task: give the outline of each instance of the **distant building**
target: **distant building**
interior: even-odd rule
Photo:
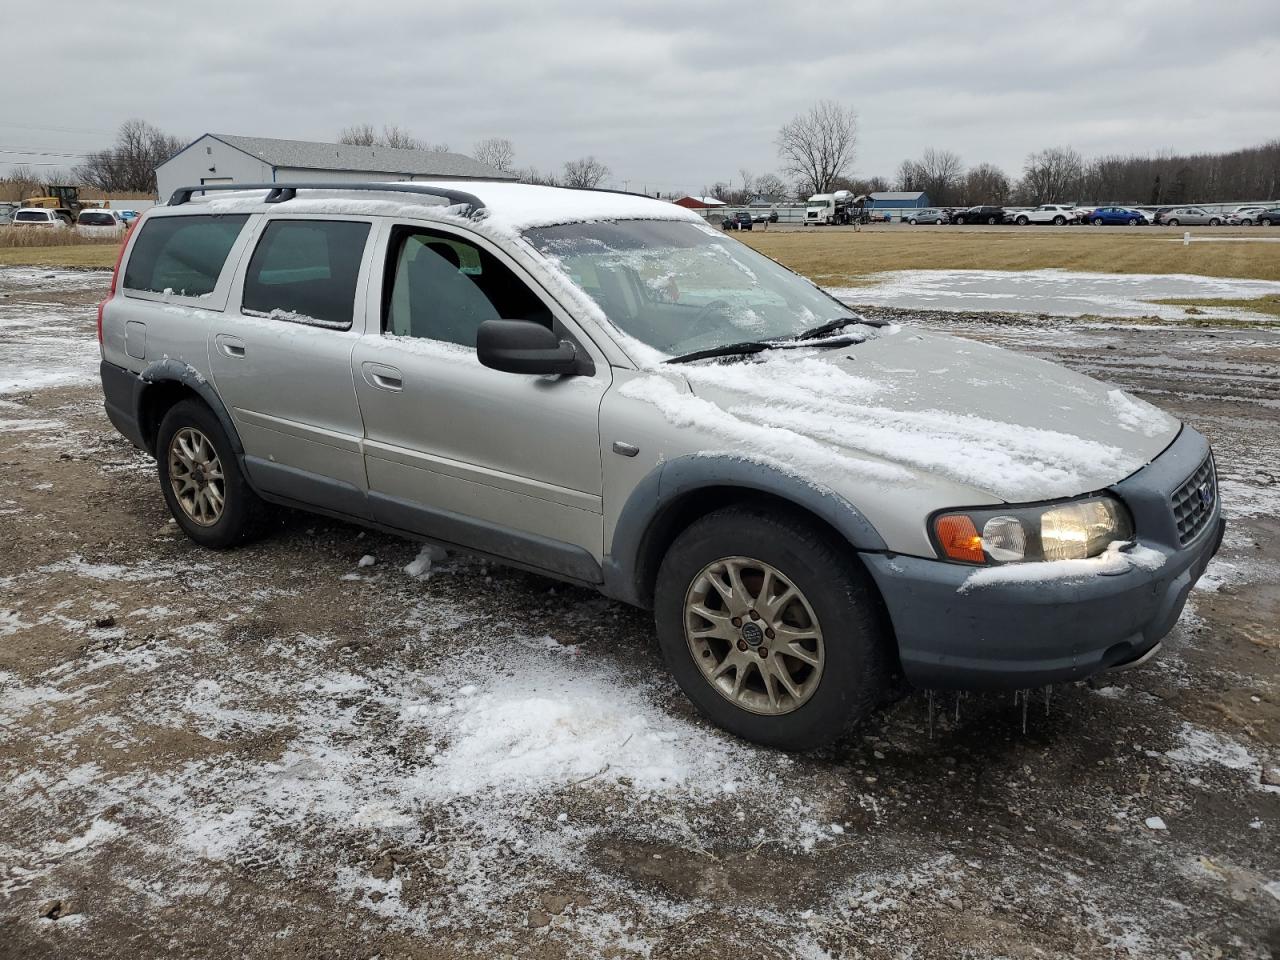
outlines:
[[[873,192],[868,195],[866,209],[887,208],[925,208],[931,206],[929,199],[923,191],[907,191],[905,192]]]
[[[158,196],[165,201],[178,187],[211,183],[228,183],[501,179],[516,180],[515,174],[503,172],[462,154],[418,150],[263,138],[220,134],[205,134],[156,168]]]
[[[702,197],[684,196],[674,201],[675,204],[690,209],[703,209],[726,206],[725,202],[713,197]]]

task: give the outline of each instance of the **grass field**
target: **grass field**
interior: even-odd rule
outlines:
[[[853,286],[869,274],[893,270],[930,269],[1025,270],[1055,268],[1071,271],[1168,274],[1181,273],[1232,278],[1280,280],[1280,244],[1261,242],[1200,242],[1184,246],[1173,233],[1103,235],[1088,230],[1067,228],[1059,232],[1033,231],[861,231],[832,230],[753,232],[739,235],[744,242],[824,285]]]
[[[30,266],[90,269],[111,269],[115,264],[119,251],[118,245],[113,242],[55,246],[14,247],[0,248],[0,266]]]
[[[1157,299],[1149,302],[1159,304],[1183,306],[1193,308],[1187,313],[1203,312],[1214,307],[1225,307],[1246,309],[1254,312],[1280,317],[1280,295],[1266,295],[1258,298],[1241,299],[1225,298],[1177,298]]]
[[[1125,273],[1184,273],[1210,276],[1280,281],[1280,244],[1261,242],[1204,242],[1183,246],[1174,235],[1163,233],[1100,236],[1091,231],[1066,229],[1060,233],[1040,231],[843,231],[781,231],[734,234],[750,245],[824,285],[856,286],[873,273],[907,269],[957,269],[1024,270],[1051,268],[1079,271]],[[117,257],[117,244],[111,242],[59,246],[0,248],[0,264],[82,268],[112,268]],[[1237,303],[1204,303],[1197,306],[1259,306],[1254,301]]]

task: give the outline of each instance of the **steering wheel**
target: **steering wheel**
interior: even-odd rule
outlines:
[[[703,305],[695,319],[695,323],[701,324],[703,322],[711,319],[713,315],[717,313],[728,314],[732,308],[731,304],[725,300],[717,298]]]

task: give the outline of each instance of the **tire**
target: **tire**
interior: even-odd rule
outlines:
[[[183,400],[172,407],[163,418],[157,435],[156,452],[158,475],[163,495],[174,519],[190,539],[203,546],[213,549],[227,549],[254,537],[261,531],[266,515],[266,506],[248,485],[232,447],[218,419],[206,405],[196,400]],[[185,484],[182,474],[174,475],[173,468],[185,469],[181,461],[183,450],[204,450],[197,439],[201,437],[216,458],[189,472],[198,487],[217,488],[218,484],[205,472],[213,462],[220,468],[221,506],[216,512],[210,507],[212,500],[207,494],[203,499],[204,510],[198,501],[195,505],[184,505],[174,484]],[[205,523],[196,517],[203,512]]]
[[[959,216],[954,219],[953,223],[957,225],[964,225],[965,221],[964,216]]]
[[[1175,218],[1176,219],[1170,219],[1165,222],[1169,225],[1176,227],[1180,225],[1179,220]]]
[[[1020,226],[1024,226],[1028,225],[1029,221],[1028,217],[1022,216],[1016,217],[1016,224]]]
[[[1269,218],[1259,218],[1258,225],[1261,226],[1271,226],[1274,221]]]
[[[1053,220],[1053,224],[1056,226],[1061,226],[1065,225],[1066,221],[1065,217],[1058,215]]]
[[[1126,221],[1128,226],[1133,227],[1138,225],[1138,220],[1134,218],[1130,218]]]
[[[702,713],[720,727],[744,739],[783,750],[808,750],[824,745],[865,718],[888,691],[891,670],[891,640],[875,587],[848,547],[804,517],[763,505],[738,505],[719,510],[694,522],[676,538],[662,561],[655,589],[655,625],[664,659],[682,690]],[[785,624],[766,615],[757,622],[767,627],[766,634],[744,614],[736,625],[728,618],[735,607],[708,585],[716,567],[726,571],[721,584],[729,584],[726,564],[741,565],[738,584],[754,583],[758,592],[765,579],[751,564],[772,566],[776,583],[789,582],[801,594],[781,611],[792,619]],[[780,627],[793,623],[796,616],[817,628],[818,669],[767,647],[778,640],[769,623]],[[698,623],[705,634],[715,622],[686,609],[698,601],[723,613],[719,627],[730,637],[688,638],[686,622]],[[770,680],[781,705],[771,713],[762,671],[780,669],[771,663],[780,664],[802,695],[798,700],[785,691],[779,680]],[[755,698],[758,709],[745,706],[703,673],[734,658],[722,682],[742,685],[742,697]],[[696,643],[702,643],[701,656],[694,655]]]
[[[998,221],[996,217],[990,216],[987,220],[988,225],[995,225]]]
[[[1214,227],[1219,226],[1222,222],[1216,218],[1212,218],[1208,221],[1208,225]]]
[[[912,218],[907,221],[910,225],[914,226],[918,224],[918,221],[914,218]]]
[[[1100,227],[1104,225],[1104,220],[1101,218],[1094,218],[1092,221],[1092,225]]]

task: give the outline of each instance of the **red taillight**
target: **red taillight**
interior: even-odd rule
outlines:
[[[115,294],[117,287],[119,273],[122,260],[133,226],[131,224],[126,230],[122,238],[116,263],[113,272],[107,296],[97,306],[97,336],[100,347],[103,343],[103,316],[105,307]]]

